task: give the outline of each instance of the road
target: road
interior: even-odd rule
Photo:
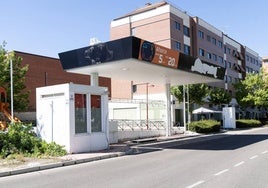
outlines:
[[[183,142],[171,142],[167,144],[148,145],[144,148],[144,152],[126,156],[70,166],[36,172],[0,178],[0,188],[29,188],[33,187],[44,188],[52,188],[56,187],[69,188],[88,187],[107,188],[111,187],[128,188],[158,187],[195,188],[238,188],[267,187],[268,167],[268,128],[262,128],[235,135],[224,135],[213,139],[181,144]]]

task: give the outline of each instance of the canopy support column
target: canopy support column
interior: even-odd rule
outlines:
[[[166,137],[171,136],[171,102],[170,87],[170,83],[166,83],[166,109],[167,110],[166,113]]]
[[[93,86],[99,86],[99,76],[97,72],[92,73],[90,75],[90,80],[91,78],[90,82],[90,85]]]

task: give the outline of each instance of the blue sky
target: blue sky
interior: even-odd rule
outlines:
[[[5,48],[9,51],[15,50],[30,53],[58,58],[58,53],[65,51],[88,46],[90,38],[96,37],[103,42],[109,41],[110,37],[110,21],[143,6],[149,2],[154,3],[162,0],[116,0],[112,1],[106,0],[91,1],[89,0],[0,0],[1,13],[0,20],[0,42],[6,41],[7,44]],[[259,53],[260,56],[268,56],[268,15],[267,13],[268,1],[264,0],[247,1],[243,0],[213,0],[169,0],[170,3],[183,10],[187,11],[190,15],[199,17],[221,30],[240,43]]]

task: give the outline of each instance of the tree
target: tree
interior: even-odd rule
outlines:
[[[268,105],[268,83],[267,78],[263,72],[262,69],[260,73],[255,73],[247,74],[245,78],[245,80],[243,80],[235,84],[234,85],[234,86],[236,90],[236,98],[238,102],[242,107],[255,106],[263,106],[267,107]]]
[[[25,75],[28,69],[28,66],[22,66],[21,64],[22,58],[18,57],[16,57],[14,52],[7,52],[4,47],[5,47],[5,43],[3,43],[0,47],[0,86],[6,89],[8,102],[10,102],[10,90],[11,85],[10,78],[10,63],[12,59],[13,69],[13,106],[15,111],[23,111],[27,109],[28,105],[28,100],[29,92],[25,90],[26,88],[25,84],[24,83],[25,79]]]
[[[189,103],[192,104],[196,103],[197,104],[202,104],[204,103],[203,99],[208,95],[208,85],[206,84],[193,84],[189,85]],[[181,85],[179,86],[174,86],[171,88],[171,92],[181,103],[183,100],[183,86]]]
[[[210,96],[209,100],[210,102],[211,103],[215,105],[220,105],[220,106],[224,104],[229,104],[231,100],[231,95],[227,92],[224,90],[220,88],[215,88],[210,90]]]

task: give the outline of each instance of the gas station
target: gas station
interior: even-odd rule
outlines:
[[[47,141],[54,141],[60,145],[64,145],[69,153],[75,153],[100,150],[108,148],[109,144],[108,98],[108,89],[103,87],[99,87],[98,82],[99,76],[108,77],[112,79],[116,79],[163,85],[165,85],[166,101],[166,136],[170,136],[171,120],[171,103],[170,86],[177,85],[216,82],[222,82],[225,74],[225,68],[201,60],[181,53],[136,37],[132,36],[116,40],[98,44],[65,52],[59,53],[59,57],[62,64],[63,69],[68,72],[82,74],[91,76],[91,86],[84,86],[71,83],[37,88],[37,131],[40,136]]]

